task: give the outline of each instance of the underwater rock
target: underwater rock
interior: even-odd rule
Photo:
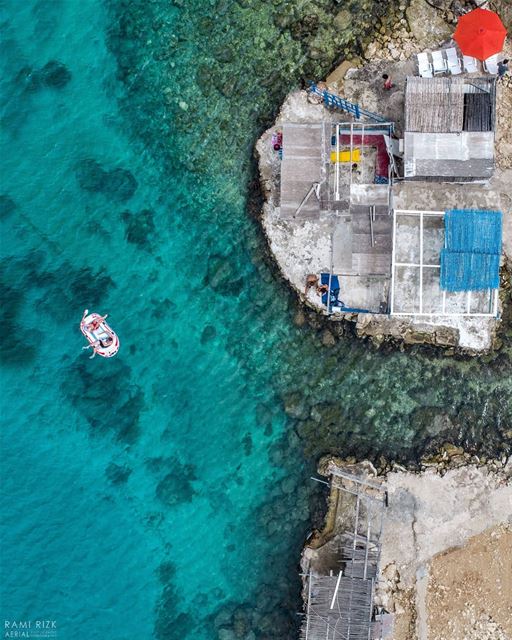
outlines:
[[[306,15],[301,19],[291,24],[290,28],[290,32],[293,38],[302,41],[315,36],[319,27],[319,17],[314,14]]]
[[[16,74],[14,79],[16,83],[23,86],[28,91],[36,91],[44,88],[61,89],[69,83],[72,77],[71,73],[64,64],[54,60],[47,62],[40,70],[27,65],[23,66]]]
[[[75,305],[88,305],[95,306],[99,304],[107,294],[111,288],[115,288],[115,284],[111,277],[105,273],[105,270],[95,273],[92,268],[88,267],[78,270],[72,268],[68,265],[64,264],[58,271],[57,283],[61,282],[66,284],[68,291],[71,295],[67,302],[73,301]]]
[[[21,290],[15,289],[0,281],[0,331],[3,338],[0,342],[0,361],[6,365],[24,365],[30,363],[35,358],[35,346],[33,342],[34,335],[33,331],[29,333],[21,324],[20,319],[21,310],[24,300],[24,296]]]
[[[256,421],[259,426],[264,427],[271,425],[273,415],[272,408],[268,405],[264,403],[260,402],[256,406]]]
[[[121,168],[117,168],[106,173],[105,186],[105,193],[112,195],[116,199],[122,202],[129,200],[135,192],[138,186],[136,179],[130,171]]]
[[[433,437],[443,434],[445,436],[452,430],[454,426],[449,416],[437,407],[419,407],[412,412],[411,420],[411,424],[414,425],[415,431],[419,433],[427,433]]]
[[[300,328],[304,326],[307,322],[306,317],[302,309],[298,309],[295,314],[293,318],[294,325]]]
[[[200,341],[202,345],[204,345],[211,341],[216,337],[217,333],[217,332],[216,328],[212,325],[208,325],[202,330]]]
[[[196,69],[196,82],[202,91],[206,88],[204,87],[209,87],[212,85],[211,78],[211,69],[209,65],[205,64],[199,64]]]
[[[79,163],[76,169],[76,176],[80,187],[86,191],[95,192],[100,192],[104,191],[105,187],[107,172],[103,170],[100,164],[96,160],[88,158]]]
[[[353,20],[352,14],[348,9],[343,9],[338,13],[337,13],[334,19],[334,24],[338,30],[343,31],[350,29],[351,24]]]
[[[186,638],[190,631],[194,629],[196,621],[188,614],[177,612],[177,604],[180,600],[180,596],[174,583],[175,573],[175,566],[170,562],[166,561],[161,564],[158,571],[160,581],[162,585],[162,593],[156,608],[156,618],[154,626],[153,635],[157,640],[175,640],[178,638]]]
[[[175,311],[177,305],[173,301],[168,298],[165,298],[161,300],[151,299],[151,306],[152,304],[151,314],[152,318],[161,319],[165,318],[168,313]]]
[[[331,347],[335,345],[336,344],[336,340],[333,334],[328,329],[324,329],[322,333],[322,337],[321,338],[323,346],[327,347]]]
[[[41,84],[38,72],[31,67],[27,65],[25,65],[17,72],[14,78],[14,82],[18,85],[22,85],[27,90],[35,90],[40,88]]]
[[[158,569],[159,580],[163,585],[167,586],[174,578],[176,573],[176,569],[173,563],[169,561],[166,561],[161,563]]]
[[[130,382],[130,369],[118,358],[108,362],[109,367],[101,368],[96,366],[96,362],[85,357],[85,359],[80,358],[67,368],[61,388],[64,394],[84,417],[91,427],[90,434],[95,435],[113,433],[118,440],[127,444],[133,444],[139,436],[139,417],[144,408],[144,395],[139,387]]]
[[[316,413],[320,414],[320,418],[319,421],[325,426],[340,426],[343,420],[343,410],[341,404],[326,402],[317,404],[313,407]]]
[[[290,494],[294,492],[296,489],[296,483],[295,479],[291,476],[288,476],[282,480],[280,484],[280,488],[282,492],[286,494]]]
[[[238,295],[243,286],[243,278],[238,277],[238,268],[233,259],[229,256],[214,254],[208,260],[207,274],[204,280],[204,284],[210,286],[214,291],[223,295]]]
[[[213,56],[219,63],[224,64],[228,64],[233,62],[235,58],[235,54],[231,49],[224,46],[220,46],[213,51]]]
[[[251,454],[252,450],[253,443],[252,441],[252,437],[250,433],[246,433],[243,438],[242,441],[243,446],[245,455],[248,456]]]
[[[115,485],[122,484],[126,483],[128,479],[132,472],[130,468],[125,465],[119,465],[115,463],[111,462],[106,468],[105,473],[108,479],[111,483]]]
[[[48,87],[60,89],[70,82],[72,76],[70,72],[64,64],[53,59],[44,65],[38,74],[40,77],[43,84]]]
[[[26,288],[36,288],[44,291],[44,296],[40,297],[37,306],[39,312],[47,312],[53,317],[66,322],[72,318],[76,318],[76,309],[84,305],[81,309],[93,306],[98,306],[111,289],[116,286],[112,279],[104,273],[97,273],[89,267],[78,269],[66,261],[62,263],[52,271],[46,269],[47,257],[43,252],[34,252],[20,260],[9,260],[5,270],[9,280],[18,282]]]
[[[151,237],[155,231],[154,216],[154,211],[146,209],[134,214],[129,211],[121,212],[121,217],[126,226],[125,237],[129,243],[134,244],[142,248],[151,249]]]
[[[228,626],[230,624],[232,615],[232,605],[224,605],[220,610],[215,616],[213,623],[215,628],[219,628],[224,626]]]
[[[309,415],[309,408],[303,395],[301,392],[291,392],[283,396],[284,408],[286,414],[295,419],[306,419]]]
[[[97,193],[102,193],[117,201],[124,202],[131,198],[137,189],[138,184],[134,176],[127,169],[117,168],[110,171],[105,171],[99,162],[91,158],[87,158],[78,163],[75,171],[78,182],[81,188],[87,191]]]
[[[191,483],[188,479],[179,475],[176,471],[172,471],[165,476],[158,484],[156,490],[156,495],[165,505],[172,506],[185,502],[191,502],[195,492]]]
[[[15,202],[9,195],[5,194],[0,194],[0,220],[4,220],[10,216],[17,208],[17,206]]]

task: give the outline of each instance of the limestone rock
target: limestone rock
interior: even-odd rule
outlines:
[[[445,40],[451,38],[454,29],[444,21],[440,12],[436,10],[423,0],[411,0],[410,6],[406,11],[407,18],[409,23],[413,38],[420,49],[432,49],[438,47]]]
[[[327,329],[325,329],[322,333],[322,344],[327,347],[331,347],[335,345],[336,344],[336,340],[333,334]]]

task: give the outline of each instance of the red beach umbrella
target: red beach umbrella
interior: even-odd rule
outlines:
[[[501,51],[507,32],[499,16],[495,13],[489,10],[478,8],[460,17],[459,21],[453,37],[458,44],[460,49],[464,55],[470,56],[483,60]]]

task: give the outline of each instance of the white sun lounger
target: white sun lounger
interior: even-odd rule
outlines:
[[[429,61],[427,52],[417,53],[418,68],[420,76],[429,78],[433,77],[433,69],[431,64]]]
[[[463,58],[465,71],[469,73],[477,72],[478,71],[478,67],[476,58],[469,56],[464,55]]]
[[[498,66],[497,68],[498,60],[498,54],[496,54],[492,56],[483,61],[484,69],[489,73],[495,75],[497,75],[498,71]]]
[[[448,69],[446,59],[444,58],[442,49],[431,53],[433,65],[433,71],[434,75],[444,73],[446,73]]]
[[[453,48],[446,49],[445,51],[447,62],[449,72],[453,75],[457,75],[462,73],[462,69],[460,60],[458,56],[456,48],[452,47]]]

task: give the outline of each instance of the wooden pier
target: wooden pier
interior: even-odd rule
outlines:
[[[383,515],[386,503],[386,488],[383,484],[344,472],[332,464],[329,469],[331,476],[331,500],[336,500],[336,529],[342,530],[330,544],[327,554],[334,566],[326,573],[325,562],[312,560],[307,577],[307,610],[301,633],[302,640],[368,640],[375,637],[374,631],[379,625],[375,622],[373,599],[380,555],[380,539]]]

